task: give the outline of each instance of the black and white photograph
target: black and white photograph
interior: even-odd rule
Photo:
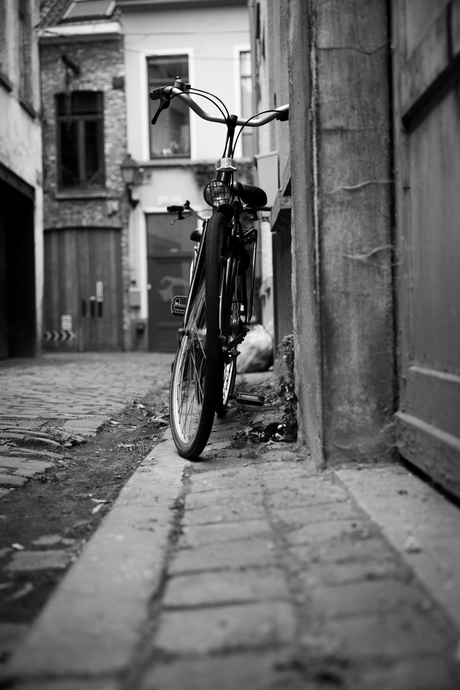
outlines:
[[[460,690],[460,0],[0,0],[0,690]]]

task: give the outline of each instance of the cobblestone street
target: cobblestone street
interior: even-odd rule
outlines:
[[[3,450],[0,454],[0,496],[10,488],[24,485],[30,477],[43,472],[52,466],[52,462],[61,459],[58,452],[66,435],[86,438],[94,436],[99,428],[115,413],[119,412],[130,402],[136,398],[140,398],[149,390],[156,387],[168,388],[171,355],[131,354],[102,354],[87,353],[74,355],[44,355],[36,360],[26,360],[3,362],[0,368],[0,440],[3,444]],[[19,456],[17,448],[8,448],[8,442],[22,445]],[[27,444],[40,445],[41,449],[27,450]],[[49,432],[50,427],[54,427],[54,438]]]
[[[89,428],[94,428],[98,421],[121,409],[133,398],[140,397],[153,386],[157,385],[159,372],[163,373],[172,360],[172,355],[141,353],[86,353],[63,355],[46,354],[35,360],[9,360],[0,363],[0,422],[4,425],[14,420],[22,420],[22,426],[37,426],[51,420],[72,421],[69,426],[85,429],[84,420],[92,420]]]

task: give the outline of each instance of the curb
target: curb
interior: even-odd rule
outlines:
[[[171,530],[174,522],[175,502],[181,493],[183,472],[187,462],[177,454],[172,440],[163,441],[149,453],[121,491],[114,505],[58,587],[6,667],[4,676],[9,680],[42,680],[75,677],[112,676],[126,670],[132,660],[142,627],[147,620],[150,602],[161,586]]]

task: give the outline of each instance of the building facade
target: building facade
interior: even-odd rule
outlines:
[[[45,275],[44,298],[44,348],[50,350],[122,350],[131,348],[129,300],[128,198],[120,168],[126,154],[126,113],[123,38],[118,9],[112,0],[96,3],[83,0],[57,0],[45,6],[40,27],[40,48],[42,83],[44,166],[44,255]]]
[[[0,358],[35,355],[39,347],[42,324],[43,264],[43,237],[42,143],[41,136],[38,44],[35,28],[39,19],[39,0],[4,0],[0,5],[0,235]]]
[[[174,351],[176,346],[177,317],[171,316],[169,306],[173,294],[186,294],[193,246],[189,233],[198,225],[194,218],[172,223],[175,218],[166,212],[167,206],[181,204],[188,199],[196,212],[210,212],[202,197],[203,185],[215,177],[215,162],[222,153],[226,129],[221,125],[203,121],[177,99],[161,114],[156,126],[149,123],[159,103],[149,100],[149,91],[155,87],[173,83],[177,75],[197,88],[212,92],[222,99],[232,113],[252,115],[251,66],[248,12],[245,0],[223,0],[218,3],[206,0],[171,0],[167,2],[156,0],[119,0],[125,45],[128,152],[136,163],[137,179],[132,191],[133,199],[129,224],[131,318],[134,347],[159,351]],[[253,157],[250,131],[241,138],[238,156],[243,177],[251,174]],[[201,98],[201,106],[208,111],[214,106]]]
[[[457,154],[459,141],[458,86],[460,79],[460,7],[458,2],[401,1],[341,2],[286,0],[277,3],[261,0],[251,3],[251,24],[257,74],[270,106],[289,85],[290,127],[287,138],[278,127],[274,140],[280,159],[279,193],[270,218],[274,237],[274,276],[292,261],[292,281],[277,285],[279,303],[292,305],[300,439],[308,446],[316,466],[347,462],[373,462],[393,460],[398,452],[456,495],[460,495],[460,316],[458,190],[460,179]],[[285,318],[275,306],[275,321]]]

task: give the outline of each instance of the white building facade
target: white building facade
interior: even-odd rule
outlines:
[[[176,99],[161,115],[155,127],[149,123],[159,104],[149,99],[149,91],[157,86],[172,84],[177,75],[197,88],[214,93],[224,101],[230,112],[240,115],[252,115],[252,98],[249,19],[246,0],[197,1],[119,0],[125,44],[127,123],[127,150],[137,165],[137,178],[132,190],[130,226],[130,291],[132,320],[137,348],[159,351],[175,350],[178,320],[170,314],[169,305],[173,294],[186,294],[193,246],[189,233],[198,225],[193,218],[171,224],[175,217],[167,213],[167,206],[183,204],[186,199],[197,212],[210,212],[202,197],[203,185],[215,177],[214,164],[223,152],[226,131],[224,126],[204,121]],[[252,168],[253,153],[251,136],[241,137],[237,154],[243,174]],[[199,99],[203,108],[212,112],[213,106],[204,99]]]

